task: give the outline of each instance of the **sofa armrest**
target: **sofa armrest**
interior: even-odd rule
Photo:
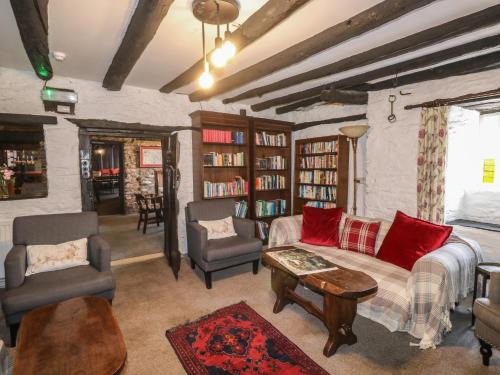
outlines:
[[[498,271],[492,271],[490,277],[490,284],[489,297],[492,303],[500,305],[500,272]]]
[[[90,264],[94,267],[101,272],[109,271],[111,267],[111,249],[108,243],[99,235],[94,235],[88,238],[89,258]]]
[[[238,236],[250,239],[255,238],[255,222],[252,220],[233,216],[233,220],[234,228]]]
[[[274,247],[288,245],[298,242],[301,238],[302,221],[303,215],[294,215],[296,216],[282,217],[273,220],[269,233],[269,239],[268,246],[269,248]]]
[[[186,225],[188,248],[188,255],[192,258],[199,261],[206,258],[205,250],[207,245],[208,239],[208,233],[206,228],[195,222],[187,222]]]
[[[27,249],[25,245],[15,245],[8,253],[6,257],[4,262],[5,272],[5,277],[6,289],[9,290],[21,286],[24,282],[26,269],[27,255]]]

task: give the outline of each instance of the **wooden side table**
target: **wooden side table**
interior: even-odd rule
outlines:
[[[479,263],[476,267],[475,272],[474,286],[472,306],[477,297],[478,298],[477,294],[478,278],[480,274],[482,278],[482,284],[481,293],[479,297],[486,297],[486,292],[487,282],[490,278],[491,272],[496,271],[500,271],[500,263],[488,262],[483,263]],[[476,324],[475,323],[475,317],[472,312],[472,325]]]

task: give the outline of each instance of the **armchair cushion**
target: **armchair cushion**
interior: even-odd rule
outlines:
[[[18,287],[18,286],[22,285],[25,279],[27,252],[26,246],[22,245],[15,245],[9,252],[6,257],[4,264],[5,268],[6,286],[7,290]]]
[[[473,312],[476,319],[480,321],[485,325],[489,327],[494,330],[500,334],[500,304],[496,304],[492,302],[489,298],[477,298],[473,306]]]
[[[78,267],[50,272],[41,273],[26,277],[25,282],[19,287],[6,291],[3,297],[3,308],[6,315],[27,311],[37,307],[75,297],[92,295],[114,290],[115,284],[111,272],[100,272],[90,266],[78,266]]]
[[[226,259],[256,252],[260,252],[262,248],[262,242],[256,238],[249,239],[238,236],[234,236],[221,239],[211,240],[208,242],[204,256],[204,260],[211,262],[219,260]]]
[[[223,219],[215,220],[211,220],[207,221],[201,220],[198,223],[207,229],[208,240],[219,239],[233,236],[237,235],[234,227],[233,220],[234,219],[230,216]]]

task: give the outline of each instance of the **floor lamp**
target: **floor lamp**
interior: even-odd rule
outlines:
[[[354,215],[358,214],[357,213],[357,184],[360,183],[360,179],[357,176],[357,147],[358,139],[364,135],[368,131],[369,127],[368,125],[356,125],[343,127],[339,129],[341,133],[349,138],[352,144],[353,152],[353,205],[352,210]]]

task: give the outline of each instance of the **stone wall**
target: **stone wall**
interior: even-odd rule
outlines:
[[[115,141],[123,143],[124,161],[124,169],[123,173],[124,183],[124,192],[125,214],[138,213],[138,209],[135,197],[135,193],[150,194],[155,194],[155,170],[163,170],[160,168],[140,168],[140,146],[161,146],[161,142],[157,141],[143,140],[134,138],[114,137],[92,137],[92,140],[107,141]]]

